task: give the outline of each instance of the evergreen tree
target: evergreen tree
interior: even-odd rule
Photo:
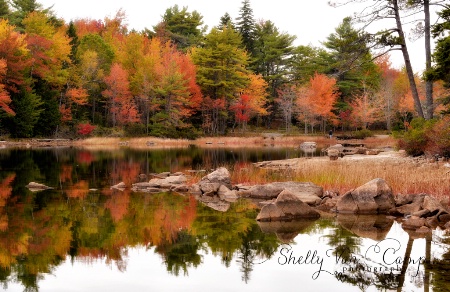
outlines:
[[[332,58],[330,54],[325,49],[313,47],[309,45],[310,46],[299,46],[295,48],[293,52],[293,56],[290,64],[291,70],[292,81],[298,82],[300,84],[304,84],[308,82],[313,77],[315,73],[324,74],[328,72],[329,66]]]
[[[255,54],[251,67],[256,73],[261,74],[269,86],[270,91],[269,92],[272,97],[277,97],[277,91],[282,85],[288,81],[289,73],[289,66],[293,51],[293,42],[296,36],[292,36],[286,33],[280,33],[277,27],[270,21],[266,21],[256,26],[256,34],[257,38],[255,44]]]
[[[185,51],[189,47],[197,45],[200,41],[203,35],[205,28],[199,28],[203,24],[202,17],[197,11],[189,12],[187,11],[188,7],[179,8],[177,4],[174,7],[168,8],[162,18],[162,22],[153,28],[155,32],[153,35],[170,40],[177,45],[178,49]]]
[[[12,106],[15,111],[16,115],[7,119],[5,123],[10,132],[12,137],[19,138],[28,138],[33,136],[35,127],[38,122],[40,116],[42,111],[42,104],[41,97],[30,91],[23,88],[21,91],[12,95]]]
[[[236,27],[242,38],[242,42],[245,48],[250,55],[254,55],[255,41],[255,21],[253,17],[253,11],[250,6],[250,0],[245,0],[242,2],[242,6],[240,10],[239,16],[236,20]]]
[[[42,5],[35,0],[10,0],[13,12],[10,15],[9,19],[11,24],[19,28],[23,28],[22,22],[25,17],[30,13],[35,11],[39,11],[43,10],[43,9]]]
[[[223,29],[221,28],[226,27],[230,26],[234,28],[235,26],[235,24],[233,22],[231,17],[227,11],[220,19],[220,22],[218,26],[218,29]]]
[[[201,88],[204,96],[207,96],[206,101],[203,106],[204,122],[204,129],[207,133],[212,134],[224,133],[226,128],[226,123],[228,118],[229,106],[249,83],[249,71],[247,70],[248,58],[245,50],[239,48],[242,44],[241,37],[236,31],[229,27],[224,27],[222,31],[214,27],[209,34],[205,37],[204,47],[200,48],[195,48],[192,53],[194,64],[197,65],[197,82]]]
[[[440,12],[438,14],[443,21],[433,26],[432,34],[433,33],[433,38],[437,38],[436,44],[435,51],[433,55],[435,64],[431,70],[426,73],[426,79],[432,81],[442,80],[445,88],[450,88],[450,37],[446,32],[450,32],[450,5],[446,5],[444,9]],[[441,102],[448,107],[443,113],[450,114],[450,95],[442,97]]]
[[[11,12],[7,1],[5,0],[0,0],[0,18],[8,18]]]
[[[372,60],[372,56],[367,45],[368,42],[367,35],[359,33],[352,25],[351,18],[347,17],[343,21],[335,30],[335,33],[330,34],[327,39],[323,44],[329,50],[331,58],[331,62],[327,73],[336,78],[338,82],[337,84],[342,94],[341,96],[343,100],[350,101],[352,97],[359,94],[364,90],[368,88],[373,89],[377,88],[379,81],[379,75],[376,69],[376,66]]]
[[[77,57],[77,51],[79,43],[78,34],[77,36],[76,28],[73,22],[74,21],[70,21],[66,34],[71,40],[70,39],[71,51],[70,58],[73,64],[77,63],[77,60],[76,55]]]

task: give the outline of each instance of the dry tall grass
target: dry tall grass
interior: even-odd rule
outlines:
[[[275,181],[293,181],[312,182],[322,187],[326,190],[336,191],[342,194],[350,190],[358,187],[375,178],[382,178],[392,187],[394,194],[402,194],[425,193],[438,197],[446,196],[450,196],[450,168],[443,167],[443,163],[429,163],[415,164],[406,158],[400,161],[390,160],[345,160],[331,161],[326,158],[316,158],[312,159],[300,159],[298,164],[295,168],[279,169],[264,169],[255,167],[252,165],[241,166],[235,167],[232,171],[232,179],[234,183],[255,184],[262,184]]]
[[[170,139],[150,137],[128,138],[106,137],[94,137],[75,141],[73,145],[83,147],[94,147],[96,146],[110,148],[116,148],[120,146],[127,146],[135,148],[156,147],[184,147],[190,145],[195,145],[203,147],[253,147],[251,146],[259,147],[267,145],[286,146],[291,146],[298,147],[301,143],[311,141],[316,142],[319,147],[324,147],[342,142],[335,139],[330,139],[324,136],[275,136],[273,139],[269,136],[259,135],[261,136],[241,137],[233,137],[229,136],[223,137],[202,137],[195,140],[179,139]],[[367,147],[389,146],[394,147],[397,141],[388,135],[372,137],[357,141],[365,143]],[[351,140],[345,142],[356,142]]]

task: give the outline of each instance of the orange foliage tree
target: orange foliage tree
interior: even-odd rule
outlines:
[[[5,88],[5,84],[4,86],[3,81],[6,75],[6,70],[7,68],[6,61],[2,59],[0,59],[0,106],[3,110],[9,114],[13,115],[15,114],[13,110],[9,107],[10,102],[11,104],[11,99],[9,94],[7,90]]]
[[[394,68],[393,69],[388,54],[378,58],[375,63],[377,66],[381,74],[381,78],[380,89],[376,92],[375,97],[378,109],[380,109],[378,118],[380,119],[384,118],[388,130],[391,130],[394,117],[396,112],[398,108],[400,96],[395,88],[396,81],[400,74],[400,71]]]
[[[363,89],[362,93],[356,96],[350,104],[352,108],[351,119],[353,124],[356,128],[361,127],[365,129],[372,123],[377,120],[377,114],[379,111],[373,95],[367,90],[365,84],[363,84]]]
[[[29,67],[31,63],[30,55],[25,38],[25,36],[15,31],[15,27],[10,25],[6,19],[0,19],[0,59],[4,60],[6,67],[2,80],[5,90],[9,92],[17,92],[20,86],[25,85],[25,80],[23,72]]]
[[[114,63],[111,68],[110,74],[104,78],[107,88],[102,93],[104,97],[108,98],[109,110],[111,114],[111,121],[113,128],[117,125],[123,125],[127,123],[138,122],[139,120],[139,115],[132,95],[129,88],[128,74],[121,66],[120,64]]]
[[[65,27],[56,28],[51,22],[50,18],[45,14],[41,12],[32,12],[22,21],[25,27],[26,37],[28,43],[28,47],[32,55],[32,74],[37,76],[45,80],[53,86],[60,87],[66,83],[68,77],[67,66],[71,62],[69,56],[71,52],[70,39],[66,36]]]
[[[266,107],[267,99],[267,82],[263,79],[261,75],[249,74],[250,82],[248,87],[243,90],[243,92],[235,102],[230,108],[235,114],[235,118],[236,122],[241,124],[244,131],[245,131],[247,123],[250,119],[256,115],[260,117],[268,114]]]
[[[332,110],[336,101],[339,96],[338,88],[336,85],[336,80],[325,75],[316,73],[310,80],[308,85],[301,91],[303,95],[298,103],[301,103],[303,105],[308,104],[309,109],[308,109],[311,113],[313,115],[321,121],[323,131],[325,131],[325,122],[330,119],[335,118],[335,116]]]

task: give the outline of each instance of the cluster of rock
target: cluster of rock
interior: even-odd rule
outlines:
[[[323,150],[331,160],[336,160],[340,157],[347,155],[361,154],[368,155],[378,155],[381,151],[382,150],[376,149],[370,149],[366,147],[362,144],[344,144],[346,145],[340,144],[335,144]]]
[[[151,193],[156,193],[166,191],[185,192],[189,192],[189,186],[187,185],[188,177],[183,173],[179,172],[175,173],[166,172],[158,174],[152,174],[152,178],[147,182],[142,182],[136,183],[132,185],[132,191],[146,192]],[[115,186],[111,187],[115,189]]]
[[[198,183],[190,185],[188,183],[189,176],[182,173],[168,173],[153,174],[151,179],[147,182],[134,183],[131,188],[133,191],[154,193],[165,191],[171,191],[194,194],[199,201],[216,210],[224,212],[229,209],[230,203],[234,202],[239,198],[247,198],[257,201],[261,209],[256,219],[260,222],[294,221],[298,219],[318,219],[324,211],[336,213],[340,216],[347,215],[381,215],[390,220],[399,219],[405,229],[414,230],[420,232],[427,232],[439,226],[450,230],[450,211],[448,207],[448,202],[441,202],[435,198],[424,194],[394,196],[390,187],[383,179],[377,178],[341,196],[335,193],[324,192],[323,188],[312,183],[298,182],[275,182],[262,185],[246,186],[238,185],[232,187],[230,175],[227,169],[222,167],[202,177]],[[52,188],[32,182],[27,186],[31,191],[43,190]],[[122,182],[110,188],[122,190],[128,187]],[[270,224],[266,223],[265,228],[275,228]]]

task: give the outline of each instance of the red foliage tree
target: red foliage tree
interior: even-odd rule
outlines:
[[[4,78],[6,74],[6,68],[7,70],[6,61],[1,59],[0,60],[0,106],[3,110],[9,114],[13,115],[15,114],[13,110],[9,107],[11,100],[9,93],[6,91],[5,86],[3,83]]]
[[[139,120],[139,114],[129,87],[128,74],[122,67],[120,64],[114,63],[111,68],[111,72],[104,80],[108,88],[101,93],[107,98],[108,98],[109,110],[111,114],[111,118],[112,126],[123,125],[127,123],[138,122]]]
[[[245,130],[247,122],[248,122],[250,118],[251,104],[250,105],[251,100],[251,96],[247,94],[242,94],[234,105],[230,106],[230,109],[234,112],[235,116],[235,121],[243,125],[242,126],[243,130]]]

